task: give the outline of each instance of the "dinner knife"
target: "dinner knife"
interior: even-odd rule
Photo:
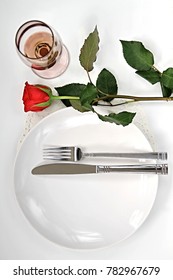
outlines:
[[[52,163],[48,164],[43,164],[35,167],[31,171],[33,175],[58,175],[79,174],[83,174],[104,173],[113,173],[117,172],[120,173],[124,172],[131,173],[145,173],[160,174],[164,175],[168,174],[168,164],[151,164],[129,165],[94,165],[86,164],[66,163]]]

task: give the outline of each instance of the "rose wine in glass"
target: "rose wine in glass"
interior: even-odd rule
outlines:
[[[69,62],[69,54],[67,49],[64,45],[58,33],[45,23],[41,21],[36,20],[32,20],[25,23],[19,28],[16,34],[15,41],[18,53],[23,62],[27,65],[31,67],[34,73],[43,78],[53,78],[57,77],[63,73],[67,69]]]

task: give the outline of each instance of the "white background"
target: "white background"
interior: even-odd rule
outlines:
[[[117,78],[120,93],[128,94],[160,96],[161,92],[158,85],[153,86],[135,74],[133,69],[127,65],[122,55],[122,49],[119,40],[138,40],[143,42],[145,46],[155,54],[155,65],[162,71],[173,65],[173,39],[172,26],[173,4],[172,0],[109,0],[105,1],[93,0],[82,1],[78,0],[36,0],[27,1],[23,0],[1,0],[0,5],[0,36],[1,40],[0,47],[1,64],[0,85],[1,92],[0,123],[1,130],[0,143],[1,150],[0,155],[1,159],[0,188],[0,259],[4,260],[49,259],[66,260],[78,259],[85,260],[97,259],[107,260],[111,259],[116,260],[146,259],[173,260],[173,191],[172,174],[173,162],[172,158],[173,146],[172,130],[173,106],[172,102],[148,103],[143,104],[152,132],[156,140],[158,149],[169,153],[169,175],[160,178],[158,192],[154,206],[148,218],[139,230],[132,237],[117,245],[104,249],[92,251],[77,251],[66,249],[54,244],[47,240],[34,230],[24,216],[15,198],[13,182],[13,171],[18,143],[23,131],[26,115],[23,111],[23,106],[21,101],[25,80],[32,84],[41,83],[52,86],[58,86],[72,82],[87,82],[87,77],[78,60],[80,49],[84,40],[97,24],[101,41],[97,62],[92,74],[93,80],[104,66],[114,73]],[[54,27],[60,34],[70,52],[71,59],[69,68],[61,77],[46,81],[33,74],[20,60],[16,53],[14,39],[17,28],[26,21],[33,19],[42,20]]]

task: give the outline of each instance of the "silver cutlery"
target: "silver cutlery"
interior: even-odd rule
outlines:
[[[45,146],[43,149],[43,159],[47,160],[51,160],[68,161],[76,162],[82,159],[83,158],[93,158],[97,157],[110,158],[121,158],[146,159],[167,160],[167,153],[165,152],[143,152],[137,153],[139,152],[133,153],[105,153],[101,152],[97,153],[84,153],[79,147],[73,146],[66,147],[50,146],[49,147]]]
[[[51,163],[49,164],[43,164],[39,166],[36,167],[31,171],[33,175],[51,175],[62,174],[60,175],[66,174],[64,175],[71,174],[83,174],[102,173],[120,173],[124,172],[131,173],[147,173],[164,175],[168,174],[168,165],[166,164],[153,164],[131,165],[89,165],[85,164],[67,163]]]

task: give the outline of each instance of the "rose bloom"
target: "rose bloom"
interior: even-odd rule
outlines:
[[[27,82],[26,81],[23,94],[23,98],[22,98],[24,106],[24,111],[26,112],[30,111],[34,111],[36,112],[44,110],[46,108],[51,105],[52,101],[51,102],[52,91],[49,87],[42,85],[31,85]]]

